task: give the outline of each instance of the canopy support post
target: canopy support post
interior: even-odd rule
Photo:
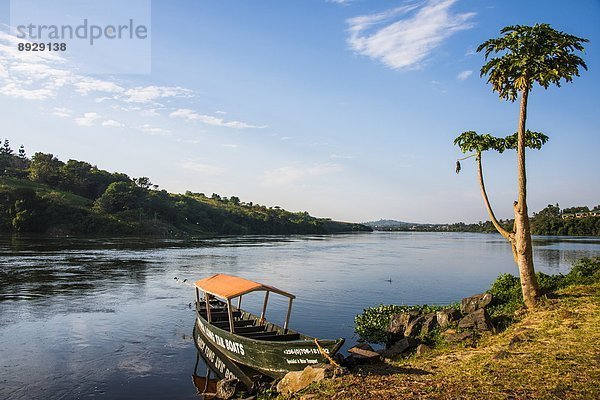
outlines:
[[[293,298],[290,297],[289,300],[287,312],[285,321],[284,326],[284,333],[287,333],[289,321],[291,313]]]
[[[261,322],[264,321],[267,307],[269,295],[270,292],[268,291],[265,292],[265,297],[262,312],[260,318]]]
[[[235,332],[234,325],[233,315],[232,310],[231,299],[227,299],[227,303],[229,320],[230,328],[230,332],[233,333]]]
[[[241,294],[238,298],[237,309],[240,310],[242,301],[242,296]]]
[[[209,323],[211,323],[211,319],[210,302],[210,294],[209,294],[206,292],[204,292],[204,296],[206,305],[207,321]]]

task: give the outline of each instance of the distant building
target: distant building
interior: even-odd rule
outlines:
[[[600,210],[594,210],[585,212],[570,213],[566,213],[561,215],[562,220],[563,219],[572,219],[590,217],[600,217]]]

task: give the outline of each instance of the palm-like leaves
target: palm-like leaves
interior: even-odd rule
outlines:
[[[533,26],[514,25],[501,29],[502,37],[490,39],[483,43],[477,48],[478,52],[485,50],[485,58],[488,59],[492,53],[501,55],[491,58],[481,69],[481,76],[488,75],[488,81],[501,98],[513,101],[517,98],[518,92],[529,91],[535,82],[547,89],[551,83],[560,87],[562,78],[567,82],[572,81],[573,76],[579,76],[579,67],[587,70],[587,66],[581,57],[577,56],[572,52],[585,50],[582,44],[589,41],[554,29],[547,24],[537,24]]]
[[[480,135],[473,131],[464,132],[454,140],[454,144],[458,145],[463,153],[473,152],[480,153],[484,151],[493,150],[503,153],[507,149],[517,150],[517,142],[518,132],[503,138],[495,137],[489,134]],[[525,143],[526,147],[539,150],[550,138],[542,133],[526,130]]]

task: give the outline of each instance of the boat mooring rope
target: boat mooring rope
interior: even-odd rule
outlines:
[[[317,338],[315,338],[314,341],[318,348],[318,349],[323,356],[330,362],[330,364],[338,368],[340,368],[340,365],[336,362],[334,361],[332,357],[330,357],[328,353],[323,349],[319,343]]]

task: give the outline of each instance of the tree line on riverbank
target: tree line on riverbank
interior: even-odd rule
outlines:
[[[600,217],[589,215],[593,212],[600,212],[600,204],[590,209],[586,206],[578,206],[561,209],[559,204],[554,205],[550,204],[542,210],[533,214],[530,220],[532,235],[579,236],[600,236]],[[378,225],[378,222],[365,223],[378,231],[410,231],[433,232],[462,232],[485,233],[497,233],[496,229],[491,221],[480,221],[476,223],[469,224],[461,222],[450,224],[412,224],[400,223],[396,225],[389,222],[383,225]],[[506,229],[512,229],[515,219],[499,219],[498,223]],[[576,212],[585,216],[575,217]]]
[[[84,161],[70,160],[63,162],[52,154],[37,152],[29,159],[22,145],[15,153],[6,139],[0,148],[0,233],[103,234],[128,234],[170,236],[194,235],[271,234],[318,234],[354,231],[371,231],[367,226],[314,217],[305,212],[289,212],[277,206],[272,207],[241,201],[237,196],[225,197],[215,193],[209,197],[202,193],[187,192],[183,194],[169,193],[155,185],[146,177],[132,178],[123,173],[110,173]]]

